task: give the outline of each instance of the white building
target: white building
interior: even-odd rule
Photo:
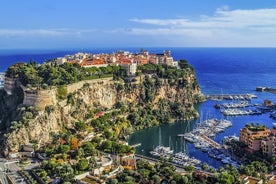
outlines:
[[[137,70],[137,64],[135,63],[127,63],[125,64],[120,64],[120,67],[125,70],[126,70],[126,72],[128,76],[135,75]]]
[[[62,64],[68,61],[67,60],[67,59],[63,57],[58,57],[56,60],[57,64],[61,65]]]

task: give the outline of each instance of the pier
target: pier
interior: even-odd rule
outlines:
[[[225,100],[251,100],[253,98],[257,98],[257,96],[253,94],[213,94],[209,95],[205,95],[205,98],[211,100],[218,100],[216,101]]]
[[[205,135],[204,135],[199,136],[203,139],[213,147],[217,149],[221,149],[222,147],[220,144],[211,139]]]
[[[272,93],[276,94],[276,88],[266,87],[260,86],[256,88],[256,91],[261,92],[265,92],[263,91]]]

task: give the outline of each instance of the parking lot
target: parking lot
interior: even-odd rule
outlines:
[[[0,156],[0,161],[4,167],[3,169],[4,173],[5,171],[8,176],[9,177],[15,182],[13,183],[20,184],[27,184],[27,183],[23,177],[19,172],[21,169],[18,162],[15,162],[18,160],[8,160]],[[39,161],[34,158],[30,158],[30,164],[28,164],[23,168],[26,170],[32,170],[39,165]]]

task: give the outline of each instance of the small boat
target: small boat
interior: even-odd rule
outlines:
[[[213,106],[217,109],[220,109],[222,107],[217,103]]]

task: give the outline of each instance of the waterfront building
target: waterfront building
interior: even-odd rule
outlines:
[[[270,131],[266,126],[260,125],[246,125],[246,127],[240,130],[240,135],[239,140],[247,145],[250,150],[253,151],[260,151],[266,156],[270,157],[272,156],[276,156],[276,126],[274,126]]]
[[[271,131],[271,134],[266,138],[261,141],[261,145],[262,153],[267,156],[271,157],[272,156],[276,156],[276,127],[273,127]]]
[[[273,104],[271,100],[264,100],[264,106],[269,107],[273,106]]]
[[[248,147],[249,148],[254,151],[257,151],[261,149],[261,143],[263,139],[268,137],[269,136],[271,132],[266,126],[258,125],[250,124],[252,125],[247,124],[246,127],[241,129],[240,132],[240,138],[239,136],[240,142],[241,142],[245,143]]]

